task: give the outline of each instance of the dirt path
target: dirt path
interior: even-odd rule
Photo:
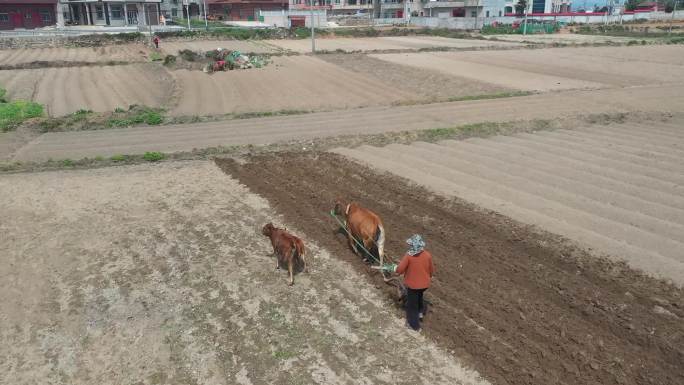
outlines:
[[[684,321],[684,294],[682,290],[639,274],[623,265],[593,257],[559,238],[457,200],[447,200],[389,174],[380,175],[339,155],[322,153],[314,155],[288,154],[255,157],[238,162],[231,160],[218,161],[222,168],[268,200],[270,204],[307,236],[368,274],[369,268],[350,252],[343,236],[335,231],[337,226],[327,214],[336,198],[354,199],[377,211],[383,219],[388,233],[386,249],[390,255],[398,255],[406,249],[403,240],[415,232],[423,233],[436,259],[437,278],[429,293],[435,309],[427,316],[425,330],[436,342],[459,355],[468,357],[478,371],[495,384],[681,384],[684,380]],[[377,273],[372,280],[381,284]]]
[[[453,126],[486,121],[499,121],[549,119],[580,114],[645,111],[680,111],[684,105],[681,96],[684,92],[684,86],[676,84],[669,86],[647,87],[636,87],[628,89],[608,89],[593,91],[577,91],[493,100],[486,100],[397,107],[379,107],[316,113],[301,115],[155,127],[119,129],[85,132],[44,134],[17,152],[15,159],[20,161],[109,156],[120,154],[139,154],[148,151],[189,151],[195,148],[249,144],[262,144],[293,140],[303,140],[335,136],[379,133]]]
[[[0,50],[0,65],[19,65],[37,61],[50,62],[56,61],[61,62],[91,62],[91,63],[112,61],[139,62],[149,61],[148,57],[150,52],[149,48],[141,44],[124,44],[126,45],[107,46],[87,48],[37,48],[4,50]]]
[[[406,36],[404,37],[347,38],[320,38],[316,40],[316,44],[317,50],[322,50],[333,51],[340,50],[349,52],[356,51],[399,50],[417,50],[421,48],[434,48],[438,47],[455,48],[496,47],[514,47],[520,45],[512,42],[501,42],[471,39],[457,39],[427,36]],[[311,43],[310,39],[300,39],[298,40],[270,40],[266,41],[268,44],[285,49],[303,53],[311,52]]]
[[[264,200],[248,191],[207,161],[68,172],[39,173],[0,177],[0,213],[0,339],[0,384],[17,384],[237,384],[487,384],[419,334],[408,332],[384,299],[348,263],[342,262],[308,239],[312,273],[297,275],[295,287],[287,287],[284,271],[274,272],[269,241],[258,232],[266,221],[281,222]]]
[[[340,149],[335,151],[385,171],[396,173],[448,196],[455,196],[529,224],[533,224],[578,241],[603,253],[627,261],[635,267],[684,286],[684,162],[684,138],[673,129],[684,125],[684,120],[677,119],[667,123],[645,123],[630,125],[597,126],[576,130],[563,130],[459,141],[446,141],[438,144],[416,143],[409,145],[391,145],[381,148],[366,146],[354,149]],[[660,130],[671,130],[670,134],[661,134]]]

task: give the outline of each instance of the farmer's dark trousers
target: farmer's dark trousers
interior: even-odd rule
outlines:
[[[406,305],[407,321],[410,327],[414,330],[420,330],[420,320],[419,313],[424,309],[423,298],[423,294],[426,288],[422,289],[415,289],[407,288],[407,301]]]

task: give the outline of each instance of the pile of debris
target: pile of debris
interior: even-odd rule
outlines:
[[[206,53],[206,57],[212,59],[212,62],[208,63],[204,68],[204,73],[210,73],[220,71],[242,69],[261,68],[269,63],[265,58],[258,56],[249,57],[236,50],[235,51],[219,48],[215,50],[209,51]]]

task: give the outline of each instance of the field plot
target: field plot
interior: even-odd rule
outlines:
[[[204,52],[220,48],[240,51],[244,53],[270,53],[278,51],[279,49],[262,41],[238,40],[209,40],[167,41],[165,40],[160,43],[160,49],[167,54],[176,55],[182,50],[190,50],[196,52]]]
[[[119,45],[85,48],[41,48],[0,50],[0,66],[19,65],[37,61],[46,62],[83,62],[96,63],[112,61],[138,62],[143,61],[148,61],[149,48],[141,44],[127,44],[125,45]]]
[[[352,150],[340,149],[340,153],[365,161],[382,170],[394,172],[446,195],[453,195],[527,223],[532,224],[579,241],[601,252],[627,261],[633,266],[684,285],[684,167],[684,133],[681,119],[669,123],[636,124],[592,127],[578,130],[565,130],[461,141],[447,141],[439,144],[417,143],[410,146],[391,145],[384,148],[364,147]]]
[[[174,90],[173,80],[166,70],[154,64],[139,64],[111,66],[54,68],[0,71],[0,85],[8,90],[8,97],[13,98],[32,100],[45,105],[48,113],[52,116],[61,116],[83,109],[106,112],[111,111],[118,107],[126,108],[130,105],[135,104],[157,107],[163,106],[169,102]]]
[[[498,86],[530,91],[552,91],[572,89],[589,89],[600,88],[604,86],[600,83],[553,75],[547,75],[531,73],[526,67],[516,68],[506,68],[493,61],[486,64],[478,63],[466,60],[459,52],[431,52],[429,53],[409,53],[373,54],[371,57],[393,63],[415,66],[416,70],[428,69],[441,72],[450,75],[463,77],[477,81],[490,83]],[[532,52],[527,50],[523,52]]]
[[[336,109],[376,105],[386,105],[396,101],[412,99],[412,95],[368,77],[351,72],[316,58],[307,56],[295,56],[291,57],[274,57],[274,62],[261,69],[215,73],[210,76],[198,71],[177,70],[173,72],[179,86],[183,91],[177,106],[172,112],[177,115],[206,115],[239,112],[267,111],[296,109],[303,110]]]
[[[327,214],[337,197],[353,199],[374,210],[382,217],[387,231],[386,252],[393,257],[406,251],[404,240],[414,233],[422,233],[435,258],[436,280],[426,295],[434,303],[426,318],[424,331],[438,343],[461,357],[468,357],[476,370],[494,384],[546,385],[553,384],[678,384],[684,382],[684,368],[681,364],[684,342],[684,291],[642,275],[625,266],[592,256],[557,237],[473,206],[459,199],[446,199],[390,174],[376,172],[336,154],[304,154],[298,153],[251,157],[241,161],[223,160],[217,161],[227,173],[236,177],[253,191],[267,198],[272,206],[305,234],[333,253],[352,262],[359,270],[370,274],[367,266],[349,250],[345,238],[336,231],[337,225]],[[384,170],[417,180],[414,175],[433,175],[442,170],[438,165],[417,169],[423,163],[399,151],[381,152],[359,150],[364,159]],[[454,184],[467,184],[467,179],[458,179]],[[382,286],[382,280],[374,274],[375,283]],[[446,149],[433,154],[448,156]]]
[[[513,89],[499,86],[489,83],[448,74],[435,70],[422,69],[417,71],[413,66],[390,62],[371,57],[367,54],[351,53],[349,54],[336,54],[320,55],[319,58],[365,77],[371,77],[390,86],[412,94],[414,98],[420,98],[427,101],[432,100],[446,100],[450,98],[468,97],[486,94],[495,94],[513,91]]]
[[[423,48],[435,48],[439,47],[450,48],[474,48],[497,47],[514,47],[518,45],[510,42],[498,42],[482,40],[457,39],[428,36],[407,36],[403,37],[386,37],[364,38],[325,38],[316,40],[316,49],[321,50],[333,51],[340,50],[349,52],[354,51],[397,50],[415,50]],[[300,40],[268,40],[267,42],[271,45],[298,52],[305,53],[311,51],[311,43],[310,39],[302,39]]]
[[[7,384],[304,384],[487,384],[421,335],[407,332],[384,298],[348,265],[308,240],[312,272],[297,275],[295,287],[286,287],[286,273],[274,271],[269,241],[258,232],[265,222],[278,219],[265,202],[206,161],[0,177],[0,210],[4,219],[0,226],[0,383]]]
[[[684,48],[665,45],[656,46],[583,48],[555,48],[532,50],[470,52],[450,53],[441,57],[447,57],[456,63],[456,68],[464,62],[481,69],[483,75],[487,66],[493,65],[501,70],[503,75],[508,71],[526,71],[525,78],[537,79],[547,77],[558,76],[579,81],[601,83],[617,86],[651,85],[661,83],[681,82],[679,76],[684,70]]]

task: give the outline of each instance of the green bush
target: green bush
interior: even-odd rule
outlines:
[[[168,65],[175,64],[176,60],[176,57],[173,55],[166,55],[164,58],[163,64],[166,65]]]
[[[184,60],[188,61],[193,62],[200,58],[200,56],[196,53],[190,50],[186,49],[179,51],[179,54]]]
[[[164,159],[165,157],[164,153],[158,152],[147,152],[143,155],[143,159],[150,162],[156,162]]]
[[[6,103],[7,101],[5,97],[6,97],[6,90],[4,88],[0,88],[0,103]]]
[[[20,100],[9,102],[4,102],[0,103],[0,131],[5,132],[13,129],[26,120],[43,116],[43,106],[37,103]]]
[[[110,156],[110,160],[114,162],[122,162],[126,161],[128,157],[125,155],[115,155],[111,157]]]

